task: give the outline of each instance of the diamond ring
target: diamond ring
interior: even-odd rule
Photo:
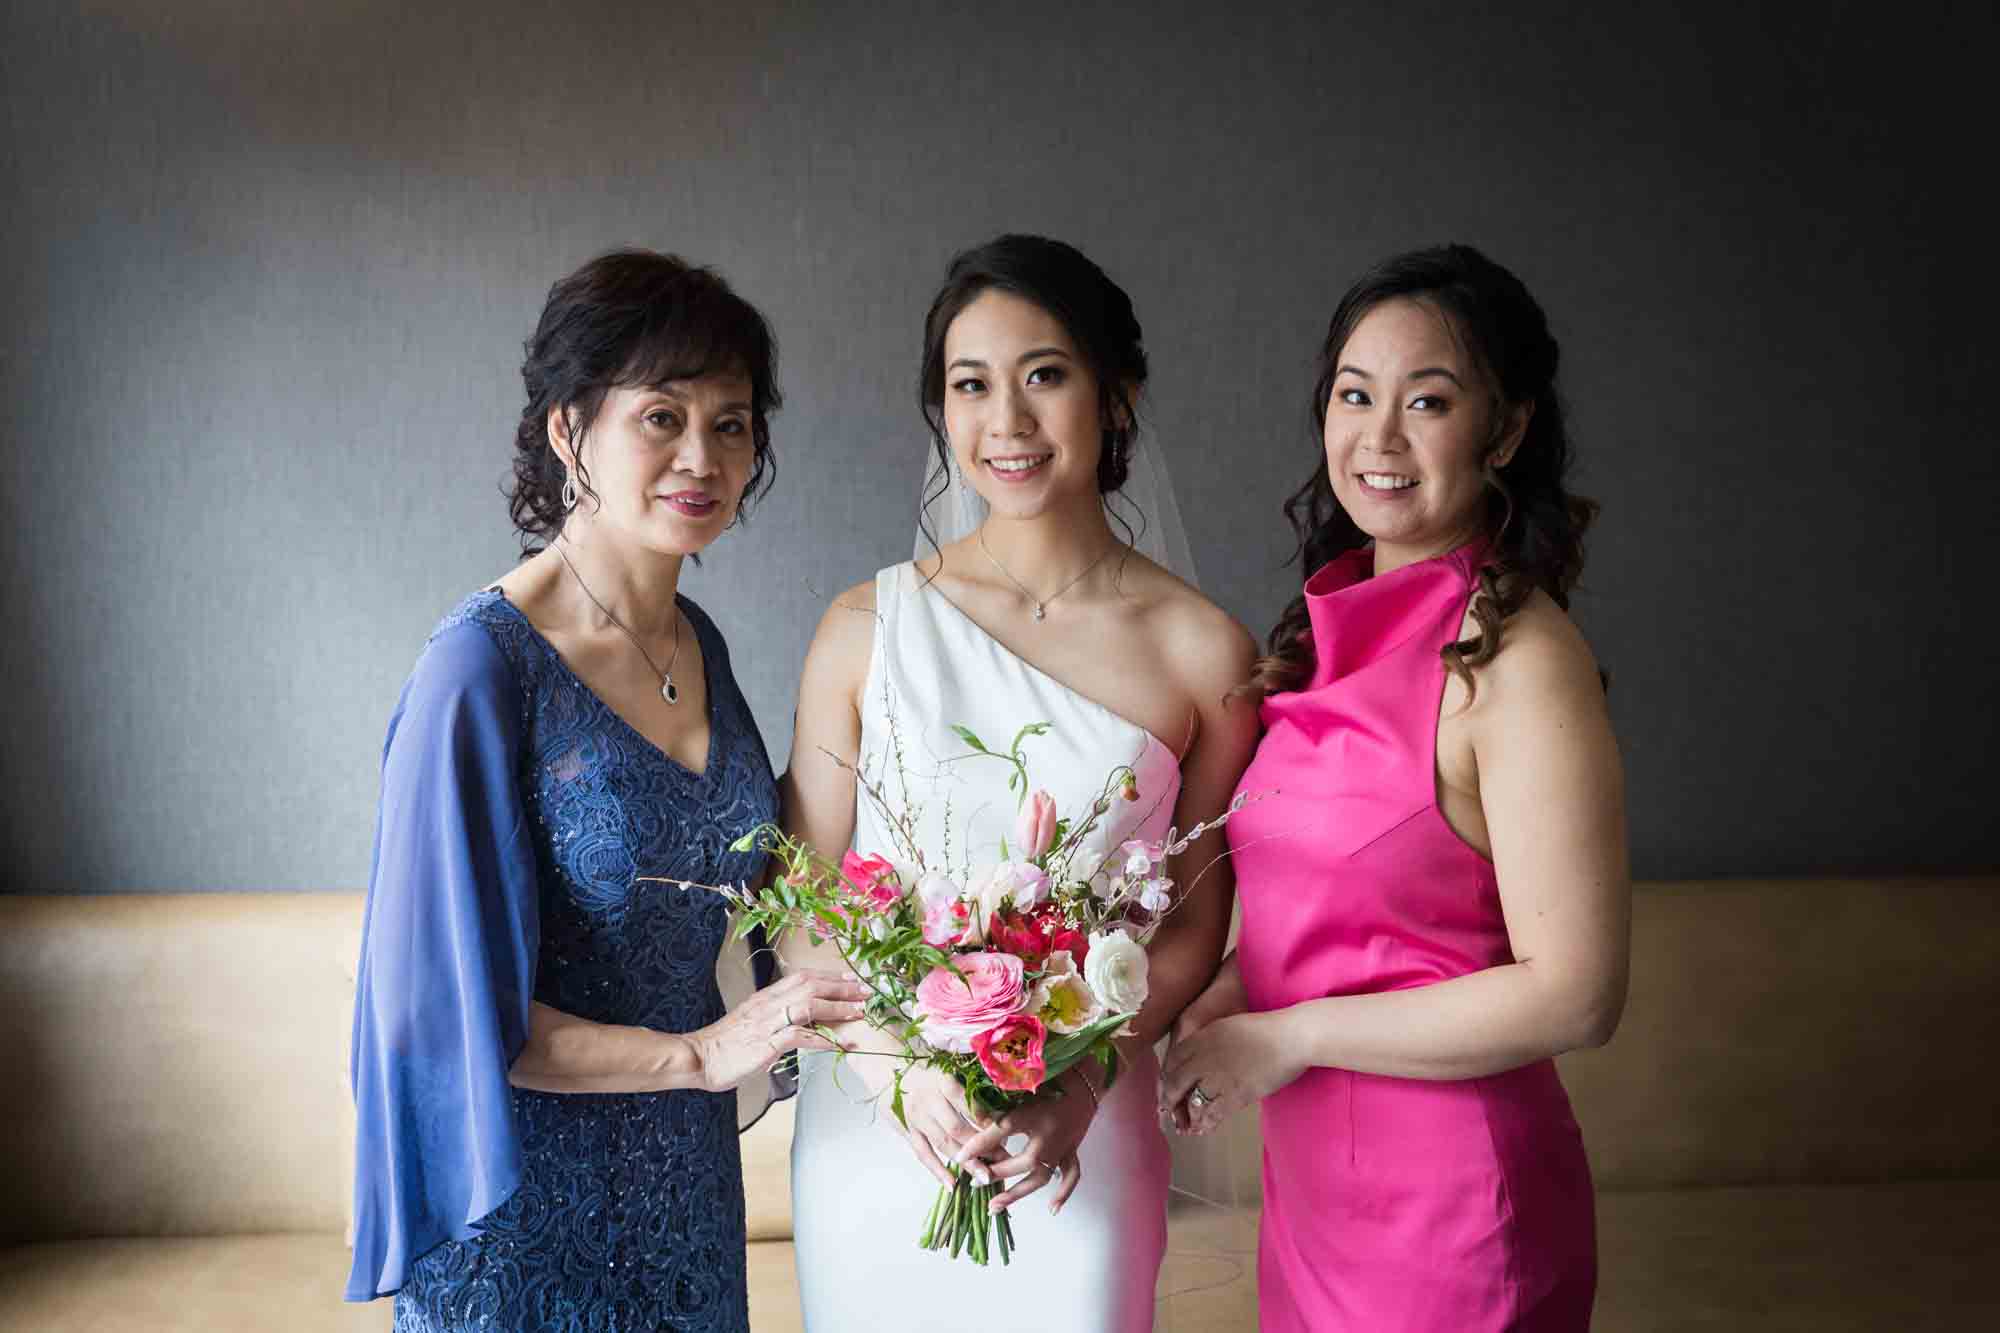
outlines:
[[[1188,1098],[1190,1105],[1196,1109],[1200,1109],[1214,1100],[1213,1096],[1198,1084],[1190,1092]]]

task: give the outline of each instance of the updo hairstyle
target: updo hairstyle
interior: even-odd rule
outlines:
[[[566,468],[548,441],[547,420],[560,407],[569,415],[579,494],[593,496],[584,444],[609,390],[697,379],[710,374],[742,373],[751,381],[753,463],[737,514],[743,520],[753,500],[767,491],[775,474],[768,419],[783,402],[775,380],[776,346],[769,324],[716,273],[672,255],[632,248],[602,255],[553,285],[533,334],[526,342],[521,372],[527,395],[516,430],[511,482],[507,489],[511,521],[522,536],[524,557],[541,549],[561,531],[567,512],[561,497]]]

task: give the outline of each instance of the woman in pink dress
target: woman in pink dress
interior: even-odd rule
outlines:
[[[1588,1164],[1552,1056],[1609,1039],[1626,995],[1630,897],[1620,764],[1593,655],[1565,612],[1594,506],[1564,490],[1570,451],[1555,383],[1558,351],[1540,307],[1513,274],[1465,246],[1400,255],[1363,276],[1334,312],[1314,396],[1325,455],[1287,507],[1310,579],[1273,631],[1259,673],[1266,733],[1240,790],[1266,794],[1228,824],[1242,909],[1240,947],[1178,1023],[1162,1098],[1183,1129],[1207,1133],[1234,1111],[1261,1101],[1265,1148],[1258,1294],[1264,1331],[1586,1330],[1595,1287],[1594,1214]]]

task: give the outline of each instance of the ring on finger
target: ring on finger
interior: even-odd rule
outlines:
[[[1216,1099],[1206,1090],[1198,1082],[1188,1094],[1188,1103],[1197,1111]]]
[[[1060,1178],[1063,1173],[1061,1165],[1053,1165],[1047,1162],[1037,1159],[1037,1165],[1049,1174],[1052,1179]]]

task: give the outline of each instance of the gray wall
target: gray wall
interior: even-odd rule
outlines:
[[[920,431],[910,396],[921,312],[952,251],[1005,229],[1041,230],[1079,243],[1135,295],[1155,367],[1149,419],[1171,460],[1207,590],[1261,634],[1296,584],[1276,506],[1310,465],[1309,362],[1335,297],[1359,266],[1411,243],[1469,239],[1520,271],[1565,336],[1584,488],[1606,505],[1576,612],[1608,665],[1629,771],[1635,865],[1643,876],[1993,868],[1991,656],[1983,651],[1996,454],[1991,407],[1973,399],[1993,320],[1958,246],[1978,223],[1961,188],[1991,173],[1969,62],[1994,36],[1990,7],[1826,7],[1810,27],[1759,26],[1738,7],[1580,5],[1506,14],[1418,0],[1387,6],[1166,6],[388,3],[13,3],[0,69],[6,225],[0,471],[5,727],[0,783],[0,873],[11,890],[353,887],[365,882],[381,729],[428,626],[461,594],[505,569],[514,550],[500,498],[521,346],[550,280],[613,243],[647,243],[716,264],[771,316],[783,343],[780,483],[748,532],[730,535],[688,585],[721,621],[774,753],[787,746],[792,687],[810,629],[830,592],[907,553]]]

